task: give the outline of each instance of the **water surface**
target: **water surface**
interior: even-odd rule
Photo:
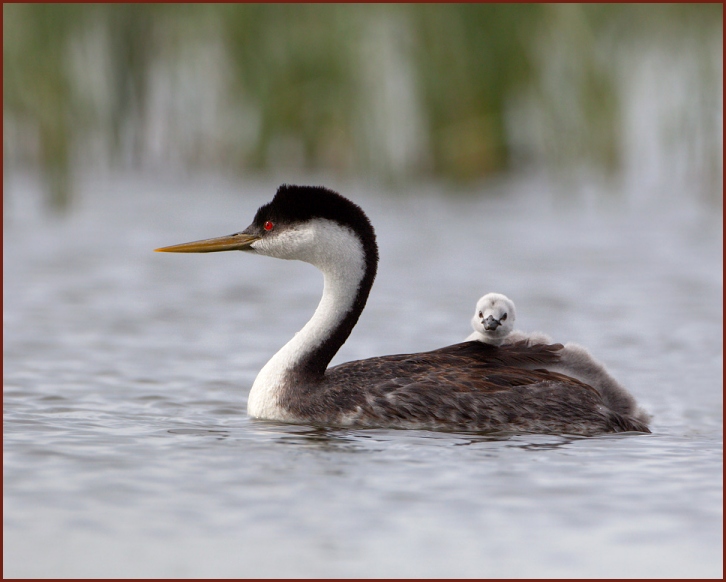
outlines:
[[[235,232],[248,225],[257,207],[270,199],[278,183],[123,175],[84,178],[82,205],[66,219],[49,218],[32,205],[34,182],[20,179],[7,184],[4,247],[4,573],[5,577],[274,576],[721,577],[722,565],[722,224],[717,212],[683,200],[638,206],[625,197],[567,198],[552,193],[539,179],[505,183],[466,195],[448,196],[434,185],[389,197],[362,186],[329,183],[364,206],[378,232],[381,256],[379,275],[361,321],[332,363],[378,355],[432,349],[465,339],[476,300],[487,291],[504,292],[517,302],[519,327],[586,345],[654,416],[651,435],[613,435],[594,438],[534,435],[493,438],[484,435],[392,430],[327,430],[250,420],[245,414],[247,393],[259,368],[307,321],[318,301],[323,279],[311,265],[233,253],[164,256],[150,251],[155,247]]]

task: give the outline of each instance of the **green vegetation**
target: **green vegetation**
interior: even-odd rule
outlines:
[[[607,54],[612,48],[643,35],[653,38],[697,31],[696,37],[722,36],[722,5],[389,4],[385,5],[179,4],[4,4],[4,163],[38,163],[55,207],[66,207],[71,197],[74,162],[102,142],[111,163],[141,163],[149,150],[144,131],[149,124],[151,87],[162,66],[172,67],[197,46],[222,46],[221,60],[226,121],[205,132],[184,155],[184,163],[263,171],[290,154],[302,168],[368,175],[397,180],[419,176],[471,181],[513,167],[513,147],[507,124],[513,102],[524,94],[534,98],[546,117],[545,161],[558,164],[584,160],[613,172],[622,164],[619,129],[620,108],[613,65]],[[79,71],[78,52],[102,61],[101,76]],[[202,116],[200,110],[187,106],[184,117]],[[180,147],[171,138],[162,148]],[[170,107],[179,95],[167,96]]]

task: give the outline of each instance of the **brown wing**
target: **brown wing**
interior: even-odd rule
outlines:
[[[332,385],[345,386],[359,386],[362,382],[368,388],[377,383],[383,386],[394,380],[402,385],[411,382],[438,386],[458,392],[479,392],[486,393],[503,391],[515,386],[521,386],[549,381],[568,383],[597,393],[594,389],[573,378],[548,371],[547,366],[553,366],[559,362],[559,354],[563,346],[559,344],[545,345],[541,344],[529,345],[525,341],[497,348],[485,343],[473,341],[453,345],[428,352],[392,355],[350,362],[331,368],[326,373],[326,381]]]
[[[547,367],[557,363],[562,345],[529,345],[523,342],[497,348],[480,342],[464,342],[429,352],[394,355],[350,362],[328,369],[321,383],[308,384],[302,379],[286,393],[283,405],[298,419],[328,425],[367,427],[389,427],[488,432],[528,432],[584,435],[631,430],[648,431],[647,426],[608,410],[595,389],[567,376],[548,371]]]

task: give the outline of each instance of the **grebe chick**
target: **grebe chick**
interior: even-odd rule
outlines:
[[[528,341],[529,343],[552,344],[552,339],[544,333],[538,332],[525,332],[513,330],[516,319],[516,310],[513,301],[503,294],[495,293],[488,293],[478,300],[471,322],[474,332],[467,337],[465,341],[478,341],[497,346],[504,344],[510,344],[521,341]]]
[[[322,299],[308,323],[264,365],[254,381],[248,397],[248,413],[255,418],[321,426],[352,427],[376,427],[516,433],[591,434],[632,431],[650,432],[644,422],[609,409],[596,389],[563,374],[547,371],[559,362],[560,345],[529,345],[519,343],[497,348],[481,342],[466,342],[423,353],[391,355],[349,362],[328,368],[329,362],[349,336],[364,308],[377,271],[378,251],[374,229],[364,212],[355,204],[327,188],[282,185],[271,202],[259,208],[250,226],[236,234],[157,249],[166,252],[195,253],[239,250],[283,259],[296,259],[311,263],[324,273]]]
[[[471,322],[474,333],[467,337],[465,341],[479,341],[497,346],[501,345],[503,341],[513,330],[516,315],[514,303],[506,295],[495,293],[488,293],[478,300]]]
[[[586,348],[573,342],[567,342],[560,352],[560,361],[548,369],[577,379],[595,388],[600,394],[608,407],[622,414],[631,415],[646,423],[650,421],[650,415],[638,407],[634,397],[610,375],[603,364],[594,358]],[[553,344],[551,337],[541,332],[524,332],[513,329],[516,316],[515,303],[504,294],[490,293],[480,298],[477,303],[474,316],[471,321],[474,331],[466,341],[479,341],[498,346],[524,341],[530,344]]]

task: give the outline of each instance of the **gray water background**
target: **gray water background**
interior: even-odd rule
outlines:
[[[271,576],[722,577],[722,222],[720,211],[676,192],[644,203],[611,185],[562,187],[539,176],[495,183],[455,195],[431,183],[389,196],[365,185],[307,178],[336,188],[365,208],[377,230],[381,257],[379,275],[360,323],[333,361],[431,349],[463,340],[478,296],[490,291],[506,292],[518,305],[518,327],[586,345],[653,415],[652,434],[581,438],[535,435],[494,438],[480,435],[398,430],[325,430],[248,419],[246,397],[258,370],[305,322],[318,303],[322,276],[310,265],[242,254],[164,255],[151,252],[155,247],[235,232],[246,226],[281,181],[124,174],[83,177],[81,205],[67,218],[49,217],[37,207],[38,184],[28,176],[6,181],[4,241],[4,577]]]

